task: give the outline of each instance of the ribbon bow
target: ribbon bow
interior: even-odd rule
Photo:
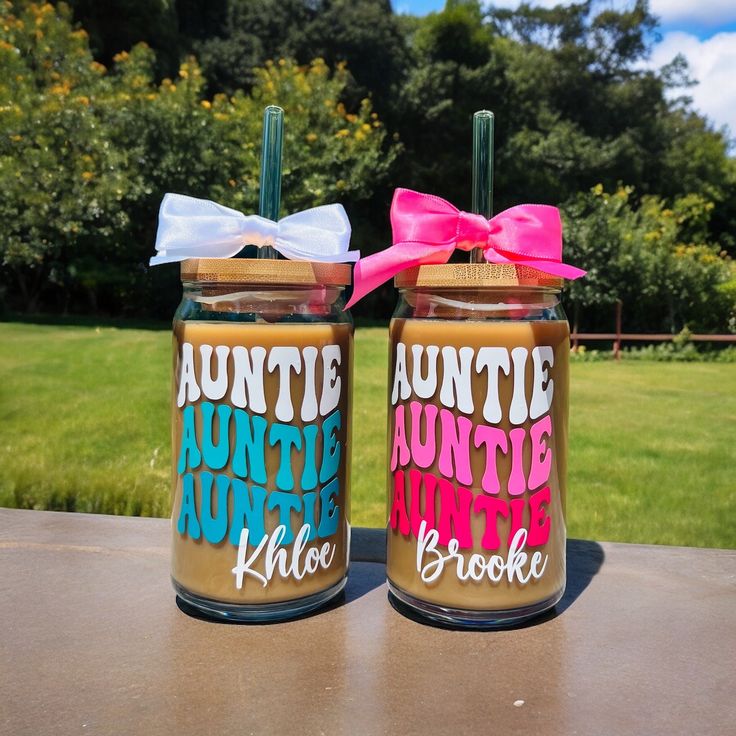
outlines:
[[[501,212],[488,220],[481,215],[461,211],[442,198],[405,189],[396,189],[391,207],[391,220],[393,235],[393,245],[385,250],[362,259],[355,265],[353,294],[347,305],[348,309],[368,293],[401,271],[418,265],[447,263],[455,248],[467,251],[477,248],[483,248],[485,260],[491,263],[529,266],[545,273],[570,279],[580,278],[586,272],[561,262],[562,246],[562,227],[558,209],[552,206],[529,204],[515,206]]]
[[[289,259],[328,262],[342,262],[357,261],[360,251],[348,251],[351,232],[350,223],[342,205],[336,204],[322,206],[295,213],[276,222],[256,215],[247,216],[238,211],[207,200],[167,192],[161,204],[156,242],[157,255],[150,259],[150,266],[193,258],[227,258],[236,255],[245,245],[270,246]]]

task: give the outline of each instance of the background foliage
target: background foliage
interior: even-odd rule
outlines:
[[[483,9],[476,0],[450,0],[443,11],[421,18],[394,15],[389,0],[115,0],[102,3],[74,0],[70,7],[17,0],[0,4],[0,293],[4,309],[170,316],[178,299],[176,268],[148,269],[160,199],[167,190],[205,197],[248,211],[256,204],[262,106],[280,103],[287,111],[283,213],[330,201],[343,201],[353,219],[356,245],[368,253],[385,246],[389,238],[387,211],[392,187],[400,185],[437,193],[466,208],[469,204],[470,116],[482,106],[497,112],[497,209],[527,200],[561,205],[565,216],[567,259],[590,270],[590,277],[570,288],[567,298],[579,329],[611,329],[613,301],[623,298],[625,330],[733,330],[736,289],[731,258],[736,252],[736,163],[728,155],[729,138],[693,111],[687,99],[668,101],[667,90],[689,81],[682,58],[655,73],[642,67],[657,24],[643,0],[620,12],[592,2],[557,8]],[[364,300],[357,312],[385,317],[393,300],[388,288]]]
[[[158,204],[164,191],[180,191],[252,212],[257,205],[261,113],[265,104],[276,103],[291,111],[285,142],[289,155],[284,169],[283,209],[288,211],[343,198],[360,201],[385,179],[397,147],[383,145],[386,133],[366,97],[349,113],[340,99],[350,77],[342,64],[331,70],[319,58],[302,67],[281,58],[256,70],[250,91],[205,96],[202,72],[193,56],[182,62],[174,78],[155,79],[155,53],[143,43],[115,55],[109,69],[93,59],[85,30],[73,30],[68,8],[29,3],[18,12],[4,4],[0,97],[11,102],[2,107],[0,142],[0,185],[6,194],[0,201],[0,220],[4,223],[0,248],[7,299],[31,311],[39,307],[80,308],[118,312],[170,311],[176,276],[172,269],[146,271],[144,266],[152,250]]]

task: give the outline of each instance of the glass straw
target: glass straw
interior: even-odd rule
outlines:
[[[278,221],[280,208],[282,160],[284,112],[281,107],[270,105],[264,109],[260,183],[259,204],[259,215],[274,221]],[[269,246],[265,246],[258,249],[258,259],[278,259],[279,255],[275,249]]]
[[[473,117],[472,189],[472,212],[490,219],[493,213],[493,164],[494,142],[494,114],[486,110],[482,110],[475,113]],[[470,263],[484,263],[483,248],[475,248],[470,252]]]

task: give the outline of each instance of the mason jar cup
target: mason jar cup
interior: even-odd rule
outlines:
[[[562,281],[527,267],[481,263],[420,266],[404,271],[394,279],[401,295],[390,325],[388,521],[387,572],[390,597],[398,609],[436,622],[473,629],[519,623],[556,605],[565,589],[565,509],[567,456],[569,328],[559,299]]]
[[[349,551],[351,418],[353,327],[350,315],[344,311],[343,289],[350,279],[349,265],[275,260],[200,258],[182,262],[183,299],[173,320],[172,442],[173,446],[172,578],[178,597],[204,614],[217,618],[251,621],[278,620],[297,616],[322,606],[341,592],[347,581]]]

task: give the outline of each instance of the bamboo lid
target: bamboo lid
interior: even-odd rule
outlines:
[[[351,266],[345,263],[327,263],[308,261],[232,258],[191,258],[183,261],[181,265],[181,281],[238,283],[268,285],[344,286],[351,282]]]
[[[508,287],[521,286],[550,288],[560,290],[563,285],[563,279],[542,272],[531,267],[506,264],[474,263],[448,263],[450,264],[426,265],[406,269],[395,276],[395,286],[399,288],[421,288],[441,287],[445,288]]]

